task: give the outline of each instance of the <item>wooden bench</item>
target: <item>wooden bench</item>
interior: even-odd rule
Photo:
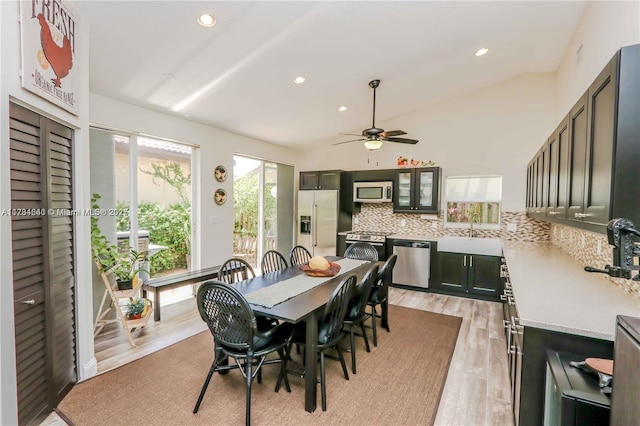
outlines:
[[[160,295],[162,291],[169,290],[187,285],[195,284],[212,279],[217,279],[220,266],[205,268],[200,270],[190,271],[165,277],[153,278],[146,281],[142,286],[143,298],[149,292],[153,293],[154,320],[159,322],[161,318],[160,305]]]

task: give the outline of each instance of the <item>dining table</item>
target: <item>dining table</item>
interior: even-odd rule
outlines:
[[[356,275],[358,282],[362,279],[372,265],[377,263],[381,268],[382,262],[356,261],[352,259],[348,259],[344,262],[347,267],[343,267],[335,277],[316,278],[319,283],[311,288],[293,296],[272,306],[253,300],[252,293],[256,296],[260,292],[264,293],[267,288],[287,281],[304,273],[299,266],[294,266],[278,271],[266,274],[232,284],[236,288],[243,294],[256,314],[293,324],[305,322],[305,372],[304,376],[305,388],[305,410],[309,412],[315,411],[317,404],[316,398],[318,326],[318,322],[322,315],[324,308],[335,289],[344,278],[352,274]],[[335,256],[325,256],[329,262],[339,262],[345,258]]]

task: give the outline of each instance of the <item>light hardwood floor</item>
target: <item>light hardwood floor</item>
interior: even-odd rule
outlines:
[[[502,326],[502,309],[499,303],[489,302],[414,291],[390,288],[390,303],[422,310],[462,317],[463,320],[436,418],[436,425],[513,425],[510,397],[510,390],[505,339]],[[151,322],[143,329],[135,332],[137,348],[131,348],[123,331],[116,325],[109,325],[96,337],[95,350],[99,374],[163,348],[206,329],[195,307],[195,299],[191,298],[162,308],[163,318],[161,322]],[[54,413],[43,424],[50,426],[61,426],[65,424]],[[393,333],[393,317],[389,323]]]

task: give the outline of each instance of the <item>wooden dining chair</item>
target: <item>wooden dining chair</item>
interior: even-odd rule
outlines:
[[[322,402],[322,410],[326,411],[327,404],[326,383],[325,352],[330,349],[335,349],[341,363],[345,379],[349,380],[348,374],[344,357],[341,349],[338,344],[342,337],[342,328],[345,315],[347,309],[357,281],[357,277],[353,274],[344,277],[330,297],[324,309],[323,314],[318,324],[318,335],[317,350],[320,357],[320,378]],[[289,359],[293,342],[304,347],[305,341],[305,323],[298,323],[295,328],[293,336],[287,348],[285,356]],[[316,374],[316,372],[306,371],[305,374]],[[282,380],[279,378],[278,383]]]
[[[284,256],[279,252],[275,250],[268,250],[264,255],[261,262],[261,270],[263,275],[269,273],[285,269],[289,266]]]
[[[378,252],[374,246],[368,243],[364,242],[358,242],[351,245],[345,250],[344,257],[353,259],[369,261],[379,261]]]
[[[366,331],[364,325],[365,320],[369,317],[366,310],[375,281],[378,279],[378,272],[379,268],[377,264],[373,264],[356,287],[350,300],[344,320],[344,325],[348,330],[344,331],[350,335],[350,346],[352,366],[352,372],[356,375],[356,361],[355,328],[359,326],[365,343],[366,351],[370,353],[370,348]]]
[[[296,266],[301,265],[308,262],[312,257],[310,252],[304,246],[296,245],[291,249],[290,254],[290,260],[291,266]]]
[[[256,318],[252,309],[242,294],[230,285],[217,280],[210,280],[201,285],[197,294],[197,306],[202,319],[207,325],[214,339],[214,358],[192,413],[197,413],[213,374],[227,372],[232,369],[241,369],[246,383],[246,408],[245,419],[246,425],[250,425],[251,409],[251,388],[253,380],[257,375],[259,383],[261,369],[264,365],[277,363],[281,366],[275,389],[277,393],[283,378],[287,392],[291,392],[286,372],[287,359],[285,349],[293,335],[293,326],[288,323],[283,323],[264,331],[258,329]],[[266,359],[271,352],[278,352],[278,359]],[[228,357],[235,359],[235,365],[222,362]]]
[[[371,311],[369,315],[372,319],[373,339],[374,346],[377,346],[376,318],[381,318],[381,323],[386,326],[387,332],[390,332],[388,316],[388,288],[392,278],[392,272],[397,259],[397,254],[392,254],[385,262],[379,272],[377,279],[374,284],[368,304],[371,308]],[[381,315],[377,315],[376,306],[381,305]]]
[[[221,266],[218,275],[218,279],[223,282],[230,284],[254,277],[256,276],[255,272],[249,263],[243,259],[234,257],[227,260]]]

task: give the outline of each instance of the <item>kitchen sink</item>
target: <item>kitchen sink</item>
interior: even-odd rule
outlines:
[[[502,256],[502,250],[503,244],[501,239],[495,238],[461,237],[450,236],[437,239],[437,249],[438,251],[493,256]]]

